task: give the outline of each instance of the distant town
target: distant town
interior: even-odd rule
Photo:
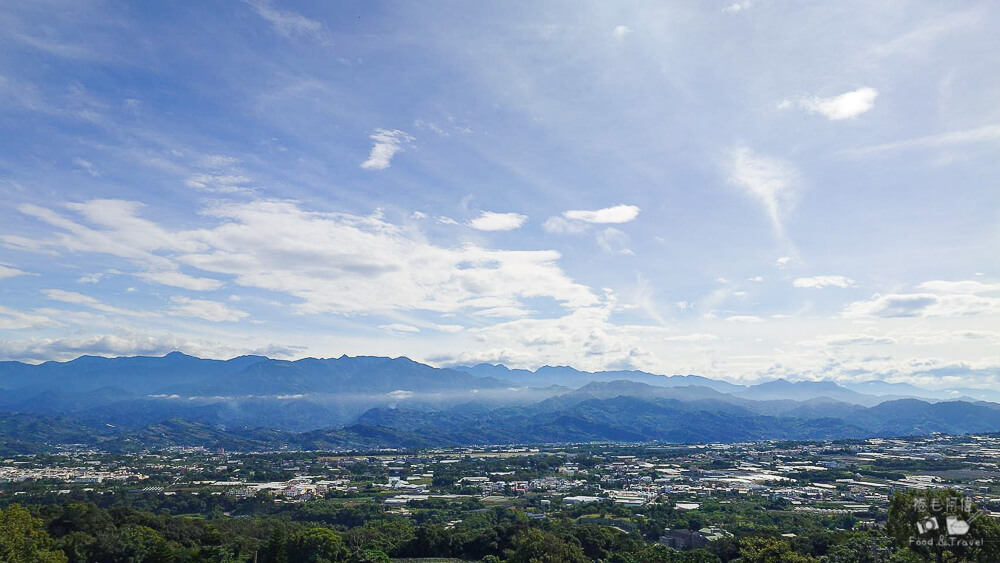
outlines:
[[[708,561],[746,560],[746,538],[765,538],[798,557],[833,557],[818,537],[871,552],[875,557],[913,547],[892,542],[890,517],[894,496],[945,493],[954,500],[945,504],[985,515],[991,524],[1000,513],[1000,437],[993,435],[934,435],[916,438],[793,442],[772,441],[719,444],[596,444],[350,452],[261,451],[233,452],[196,447],[176,447],[130,454],[111,454],[87,447],[64,446],[59,453],[10,457],[0,462],[0,505],[36,506],[83,503],[105,508],[121,506],[221,525],[247,518],[275,517],[333,524],[344,533],[382,521],[419,529],[434,524],[445,534],[458,532],[487,513],[507,513],[528,523],[527,528],[570,530],[582,526],[633,541],[636,552],[653,549]],[[421,553],[410,544],[379,549],[388,556],[419,555],[468,557],[469,552]],[[345,510],[366,515],[351,522],[340,522]],[[260,558],[261,546],[232,554]],[[607,560],[592,550],[585,560]],[[513,543],[506,555],[510,561],[517,549]],[[333,511],[331,522],[318,515]],[[861,539],[844,543],[844,535]]]

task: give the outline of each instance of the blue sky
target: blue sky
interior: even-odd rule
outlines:
[[[562,364],[587,369],[635,368],[661,373],[695,373],[747,382],[770,378],[909,381],[931,385],[993,385],[1000,375],[1000,81],[1000,9],[994,3],[854,2],[811,4],[757,0],[690,3],[302,3],[279,1],[120,4],[52,1],[7,3],[0,13],[0,359],[36,361],[98,355],[161,354],[175,349],[210,358],[260,352],[272,356],[405,355],[440,366],[483,361],[521,367]]]

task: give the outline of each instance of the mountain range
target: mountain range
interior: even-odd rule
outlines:
[[[721,442],[766,439],[823,439],[1000,431],[1000,394],[984,389],[929,390],[909,384],[871,381],[841,385],[831,381],[791,381],[780,379],[747,386],[695,375],[659,375],[638,371],[585,372],[564,366],[525,370],[487,364],[441,369],[403,358],[349,357],[287,361],[247,355],[226,361],[202,359],[175,352],[162,357],[81,357],[71,361],[33,365],[0,361],[0,453],[43,451],[58,444],[75,443],[125,450],[172,445],[221,445],[232,449],[398,447],[449,445],[607,441]]]

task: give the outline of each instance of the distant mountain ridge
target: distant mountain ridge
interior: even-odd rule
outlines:
[[[530,371],[485,364],[470,367],[436,368],[409,359],[362,356],[288,361],[250,355],[226,360],[206,360],[175,352],[162,357],[83,358],[33,365],[0,361],[0,451],[25,451],[71,441],[124,449],[203,442],[250,448],[287,447],[322,448],[550,442],[617,441],[720,442],[763,439],[811,439],[1000,431],[1000,404],[982,400],[993,397],[991,390],[967,389],[936,392],[908,384],[873,381],[841,385],[831,381],[789,381],[781,379],[745,386],[694,375],[663,376],[640,371],[585,372],[561,365]]]
[[[733,392],[744,388],[743,386],[695,375],[680,375],[664,376],[636,370],[630,370],[587,372],[566,366],[543,366],[534,371],[508,368],[502,364],[498,365],[484,363],[473,366],[457,366],[451,369],[462,371],[481,377],[493,377],[521,385],[536,387],[555,385],[575,388],[587,382],[625,380],[640,382],[658,386],[668,387],[697,385],[710,388],[722,392]]]

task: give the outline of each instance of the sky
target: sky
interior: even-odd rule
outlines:
[[[552,365],[700,375],[747,383],[773,378],[906,381],[929,386],[989,387],[1000,380],[1000,6],[993,2],[781,2],[762,0],[686,2],[295,2],[288,0],[117,3],[89,0],[43,0],[0,4],[0,359],[37,362],[93,355],[160,355],[174,350],[217,359],[252,353],[278,358],[404,355],[439,367],[486,362],[524,368]]]

